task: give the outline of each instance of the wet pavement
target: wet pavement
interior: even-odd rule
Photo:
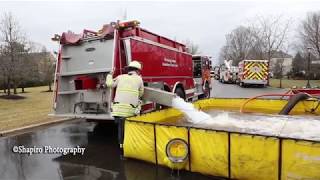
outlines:
[[[116,141],[116,129],[113,123],[98,124],[81,120],[78,120],[53,126],[14,136],[0,138],[0,179],[3,180],[110,180],[139,180],[172,179],[181,179],[188,180],[195,179],[199,180],[216,179],[216,178],[201,175],[196,173],[192,173],[185,171],[180,172],[179,177],[169,169],[164,167],[158,167],[152,164],[132,159],[120,160],[118,148]],[[65,155],[55,153],[51,154],[43,149],[50,146],[52,148],[69,148],[76,147],[85,148],[84,154],[69,154]],[[34,147],[42,149],[42,153],[36,153],[31,155],[27,154],[13,153],[13,146],[19,146],[23,152],[23,148]]]

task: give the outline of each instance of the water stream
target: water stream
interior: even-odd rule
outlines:
[[[187,120],[192,123],[197,124],[202,124],[208,122],[210,122],[212,119],[210,115],[202,111],[196,109],[192,103],[185,102],[182,98],[178,97],[177,97],[173,99],[172,106],[175,108],[180,110],[181,111],[188,117]]]

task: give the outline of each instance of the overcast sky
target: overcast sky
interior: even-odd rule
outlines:
[[[273,1],[269,2],[263,1],[237,1],[189,2],[178,1],[174,2],[91,2],[79,2],[75,1],[63,2],[64,1],[56,2],[0,2],[0,13],[7,12],[12,12],[19,22],[21,26],[28,36],[30,40],[43,44],[51,51],[57,49],[58,45],[50,40],[53,34],[71,30],[75,32],[81,32],[84,28],[95,30],[101,29],[102,25],[118,19],[122,19],[126,10],[128,19],[136,19],[140,21],[142,27],[159,34],[180,41],[188,39],[199,45],[200,51],[205,54],[213,56],[214,60],[218,58],[219,51],[225,42],[225,34],[228,33],[239,25],[246,24],[256,16],[281,15],[292,18],[294,21],[291,31],[295,31],[300,20],[303,19],[308,11],[320,11],[320,1]]]

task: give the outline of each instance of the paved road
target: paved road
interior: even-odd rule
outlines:
[[[263,94],[274,93],[283,93],[287,91],[289,89],[284,89],[268,87],[264,88],[256,87],[251,87],[243,88],[235,84],[223,84],[216,80],[213,80],[212,83],[213,83],[213,87],[211,92],[211,96],[213,97],[222,98],[247,98]]]

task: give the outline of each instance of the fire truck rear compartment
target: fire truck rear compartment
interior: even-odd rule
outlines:
[[[97,39],[93,40],[88,40],[83,42],[79,45],[67,45],[62,47],[62,57],[61,65],[60,76],[66,76],[84,74],[88,74],[102,72],[107,72],[112,69],[113,49],[114,40]]]
[[[76,45],[66,45],[62,47],[61,67],[60,72],[57,77],[58,81],[57,85],[58,89],[56,104],[56,115],[78,117],[82,115],[100,115],[102,119],[111,119],[109,110],[111,94],[109,89],[99,88],[100,84],[104,84],[106,75],[112,70],[113,50],[114,52],[113,46],[114,42],[113,39],[109,40],[103,39],[87,39]]]
[[[60,90],[58,93],[56,110],[57,114],[62,114],[69,113],[80,114],[84,113],[93,114],[98,114],[107,113],[108,111],[110,95],[110,90],[108,89],[96,88],[104,81],[104,77],[106,73],[99,73],[88,76],[84,78],[83,75],[79,76],[74,76],[66,77],[60,81]]]

